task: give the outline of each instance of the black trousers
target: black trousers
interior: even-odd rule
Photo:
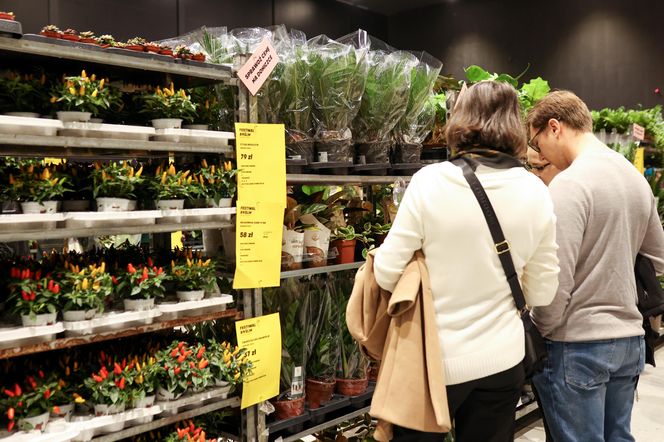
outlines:
[[[460,384],[447,386],[448,404],[451,417],[454,423],[455,442],[510,442],[514,441],[515,425],[515,412],[525,378],[522,366],[518,365],[505,371],[483,378]],[[421,432],[394,425],[394,435],[393,442],[441,442],[446,438],[446,434]]]

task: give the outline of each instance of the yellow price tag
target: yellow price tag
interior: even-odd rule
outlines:
[[[644,152],[646,150],[642,147],[637,147],[636,150],[633,164],[634,164],[641,174],[644,174],[645,170],[644,161]]]
[[[236,322],[236,331],[239,347],[248,349],[249,358],[254,366],[252,375],[244,380],[241,402],[242,409],[267,400],[279,394],[280,369],[281,365],[281,352],[282,346],[279,313],[268,315]]]
[[[283,206],[275,202],[249,202],[237,201],[236,249],[236,269],[233,284],[233,289],[242,289],[280,286],[281,253],[283,230]]]

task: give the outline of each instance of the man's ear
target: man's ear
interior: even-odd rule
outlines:
[[[562,125],[560,121],[554,118],[550,118],[552,119],[549,119],[548,124],[554,136],[559,136],[562,130]]]

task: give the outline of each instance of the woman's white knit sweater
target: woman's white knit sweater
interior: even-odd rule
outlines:
[[[414,175],[401,203],[394,223],[384,243],[375,254],[374,269],[378,284],[385,290],[392,291],[415,251],[423,249],[430,276],[447,384],[453,385],[485,377],[508,369],[520,363],[524,356],[524,331],[482,211],[460,169],[450,162],[429,165]],[[476,172],[490,199],[511,248],[512,257],[528,304],[532,306],[548,305],[554,297],[558,284],[558,266],[555,221],[552,203],[548,190],[539,179],[522,168],[500,169],[479,166]]]

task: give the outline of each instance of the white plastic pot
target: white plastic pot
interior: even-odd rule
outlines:
[[[34,430],[43,431],[48,423],[49,417],[49,411],[40,415],[32,417],[20,419],[18,422],[18,428],[23,431],[29,431]]]
[[[103,416],[116,414],[121,413],[125,411],[125,404],[108,405],[104,404],[97,404],[94,406],[95,416]]]
[[[195,130],[209,130],[209,125],[205,124],[191,124],[187,125],[184,125],[183,127],[184,129]]]
[[[110,212],[133,211],[136,209],[136,201],[123,198],[100,197],[96,199],[98,212]]]
[[[61,201],[43,201],[42,203],[32,202],[22,202],[21,205],[22,212],[25,214],[38,214],[53,213],[57,213]]]
[[[177,394],[170,392],[169,391],[165,389],[160,387],[157,392],[157,400],[160,401],[170,401],[178,399],[183,394],[181,393]]]
[[[101,124],[103,123],[103,119],[101,118],[90,118],[89,122],[92,123],[97,124]]]
[[[182,210],[184,207],[184,199],[172,199],[168,200],[161,200],[155,201],[155,205],[157,210]]]
[[[33,118],[39,118],[40,114],[39,113],[31,112],[8,112],[3,115],[18,117]]]
[[[127,299],[123,300],[124,306],[125,311],[143,311],[150,310],[154,308],[154,298],[149,298],[147,299]]]
[[[147,408],[153,406],[155,401],[155,395],[150,395],[152,396],[147,396],[141,400],[136,401],[133,406],[135,407],[133,408]]]
[[[90,112],[70,111],[60,111],[56,113],[59,121],[66,122],[86,122],[90,121],[92,115]]]
[[[176,291],[176,295],[179,301],[185,302],[190,301],[199,301],[204,298],[205,290],[191,290],[189,291]]]
[[[55,323],[57,318],[57,313],[48,313],[46,314],[39,314],[33,317],[29,315],[21,315],[22,323],[24,327],[38,326],[42,326],[51,325]]]
[[[64,212],[87,212],[90,208],[90,201],[86,200],[67,200],[63,201],[62,200],[61,209]]]
[[[91,309],[87,310],[72,310],[63,312],[63,320],[68,322],[81,321],[89,320],[94,318],[97,313],[97,309]]]
[[[164,118],[160,119],[154,119],[150,121],[155,129],[177,129],[181,128],[182,123],[182,119],[172,118]]]
[[[207,201],[208,207],[213,208],[227,208],[232,207],[232,198],[221,198],[218,202],[213,199],[208,198]]]
[[[215,379],[215,386],[220,387],[225,387],[229,385],[229,382],[223,380],[217,379]]]
[[[60,413],[55,413],[51,410],[50,417],[55,418],[64,418],[65,421],[69,422],[75,406],[74,402],[69,404],[65,405],[59,405],[58,407],[60,411]]]

